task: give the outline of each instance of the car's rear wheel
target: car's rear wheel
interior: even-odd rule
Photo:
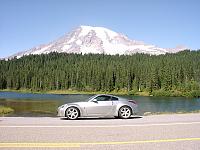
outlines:
[[[131,110],[130,107],[126,106],[124,106],[120,108],[119,111],[119,117],[123,119],[125,119],[130,118],[131,114]]]
[[[78,108],[74,107],[69,107],[68,109],[67,107],[66,113],[66,117],[71,120],[74,120],[78,118],[79,116],[79,112]]]

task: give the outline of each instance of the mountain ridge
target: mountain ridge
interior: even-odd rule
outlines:
[[[157,55],[169,53],[175,53],[186,49],[185,47],[171,48],[172,49],[161,48],[154,45],[148,44],[142,41],[133,40],[129,39],[126,35],[119,33],[113,31],[104,27],[98,27],[86,26],[82,25],[68,33],[53,41],[46,44],[39,45],[27,50],[19,52],[7,58],[7,59],[11,59],[15,57],[19,58],[23,56],[33,54],[33,55],[38,54],[47,54],[52,52],[65,53],[73,53],[86,54],[90,53],[97,54],[102,54],[117,55],[115,54],[124,55],[131,55],[137,53],[143,53],[153,55]]]

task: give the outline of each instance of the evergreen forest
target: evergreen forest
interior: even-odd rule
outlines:
[[[185,50],[174,54],[156,55],[141,54],[125,55],[115,55],[93,54],[84,54],[86,55],[78,54],[54,53],[38,55],[31,55],[22,57],[18,59],[14,58],[9,60],[0,60],[0,90],[19,90],[24,89],[34,91],[68,90],[95,92],[123,92],[129,94],[136,94],[140,92],[145,92],[150,95],[159,96],[179,96],[200,97],[200,50],[194,51]]]

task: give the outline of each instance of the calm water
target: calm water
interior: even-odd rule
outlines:
[[[93,95],[72,95],[58,94],[60,95],[52,94],[33,94],[27,93],[5,92],[0,92],[0,105],[7,106],[12,108],[15,110],[14,113],[7,115],[10,116],[56,116],[56,111],[57,107],[65,103],[73,102],[78,101],[82,101],[87,99]],[[162,97],[152,97],[132,96],[121,96],[127,98],[136,100],[139,105],[139,115],[143,115],[146,112],[178,112],[182,111],[187,112],[196,110],[200,110],[200,99],[195,98],[191,99],[179,97],[168,97],[170,98]]]

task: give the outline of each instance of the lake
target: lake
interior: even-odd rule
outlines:
[[[6,92],[0,92],[0,105],[6,106],[10,107],[14,109],[13,113],[6,116],[52,116],[52,117],[56,116],[56,113],[57,107],[65,103],[73,102],[78,101],[82,101],[87,99],[93,95],[73,94],[34,94],[28,93]],[[200,110],[200,98],[195,98],[173,97],[154,97],[132,96],[124,96],[124,95],[120,97],[123,97],[133,99],[138,102],[139,108],[139,115],[143,115],[145,112],[149,112],[153,113],[158,112],[188,112],[198,110]]]

